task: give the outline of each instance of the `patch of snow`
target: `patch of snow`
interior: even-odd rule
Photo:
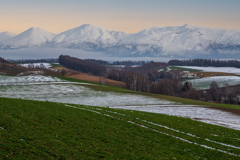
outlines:
[[[228,151],[215,148],[211,147],[207,145],[197,143],[181,137],[179,136],[175,136],[171,134],[161,131],[157,129],[153,129],[152,127],[146,126],[142,124],[137,123],[133,121],[127,120],[126,122],[148,129],[149,129],[158,133],[175,138],[182,141],[187,142],[187,143],[199,146],[201,146],[201,147],[213,150],[224,153],[235,156],[240,157],[240,155],[233,153],[232,153]],[[109,117],[121,120],[125,120],[124,119],[104,113],[99,112],[94,110],[83,108],[79,108],[72,106],[67,105],[69,106],[67,107],[72,107],[78,109],[86,110],[91,112],[103,115]],[[225,146],[234,148],[238,149],[240,148],[232,145],[229,145],[224,143],[216,142],[218,141],[213,141],[209,139],[204,139],[206,140],[213,143],[217,143],[217,144]],[[168,129],[173,130],[183,133],[185,133],[168,127],[166,127]],[[196,136],[194,136],[196,135],[188,134],[193,137],[200,138]],[[152,124],[154,124],[150,122],[145,120],[141,120]],[[155,124],[153,125],[157,125],[159,124]],[[123,115],[125,114],[120,114]]]
[[[198,106],[194,106],[172,105],[148,105],[144,106],[114,106],[111,108],[118,108],[132,110],[142,111],[154,113],[159,113],[169,115],[184,117],[189,118],[203,122],[221,126],[230,128],[238,130],[240,130],[240,116],[227,112],[210,108]]]
[[[66,103],[79,104],[95,106],[100,106],[105,107],[119,105],[137,105],[160,104],[164,104],[166,105],[171,104],[175,104],[175,102],[165,101],[167,100],[161,100],[144,96],[129,94],[120,93],[114,92],[105,92],[92,90],[86,87],[79,85],[83,83],[75,83],[63,81],[57,78],[48,77],[42,76],[36,76],[14,77],[3,76],[0,79],[0,85],[5,86],[2,88],[0,88],[0,96],[3,97],[20,98],[25,99],[47,101],[59,102]]]
[[[204,72],[218,72],[231,73],[235,74],[240,75],[240,68],[230,67],[206,67],[190,66],[176,66],[178,67],[191,69],[202,70]]]
[[[11,77],[7,76],[0,76],[0,85],[4,85],[13,84],[15,85],[23,83],[25,84],[30,83],[38,83],[55,82],[66,82],[58,78],[53,77],[41,76],[15,76]]]
[[[28,68],[43,68],[41,67],[47,68],[51,68],[52,67],[50,63],[27,63],[23,64],[19,64],[22,66]]]
[[[210,83],[211,85],[212,81],[215,81],[219,86],[220,87],[224,87],[226,84],[231,85],[236,85],[240,84],[240,77],[236,76],[217,76],[213,77],[209,77],[198,79],[189,80],[192,84],[194,88],[199,89],[209,89],[210,87]]]
[[[18,77],[0,76],[0,97],[19,98],[24,99],[56,102],[74,104],[80,104],[85,105],[118,108],[158,113],[186,117],[193,119],[199,120],[203,122],[210,123],[227,127],[240,130],[240,116],[235,115],[227,112],[216,110],[209,108],[202,107],[191,105],[183,105],[172,102],[165,100],[158,99],[140,95],[129,94],[114,92],[108,92],[96,91],[91,89],[87,87],[85,83],[75,83],[62,80],[57,78],[42,76],[30,76]],[[80,85],[84,84],[84,86]]]

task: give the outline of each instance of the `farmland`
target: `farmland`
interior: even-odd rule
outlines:
[[[60,78],[47,76],[39,76],[0,76],[0,97],[7,97],[5,98],[0,98],[0,113],[1,117],[0,124],[0,138],[4,140],[1,141],[0,156],[5,158],[16,159],[108,159],[182,159],[238,159],[240,155],[240,144],[239,133],[240,127],[239,110],[239,106],[215,104],[174,97],[138,92],[96,83],[79,80],[63,77]],[[223,111],[228,107],[229,111]]]
[[[224,87],[227,85],[231,86],[238,85],[240,84],[240,80],[239,76],[240,74],[240,70],[239,68],[231,67],[207,67],[189,66],[172,66],[171,68],[177,70],[175,69],[179,70],[188,71],[196,75],[196,78],[194,79],[187,79],[188,82],[189,80],[192,84],[194,88],[199,89],[209,89],[211,82],[214,81],[220,86],[218,87]]]
[[[190,81],[193,85],[194,88],[199,89],[209,89],[211,82],[214,81],[220,86],[218,87],[224,87],[226,84],[231,85],[236,85],[240,84],[240,77],[236,76],[216,76],[214,77],[209,77],[205,78],[197,79],[190,80]]]
[[[17,159],[36,159],[40,158],[47,159],[142,159],[213,159],[238,159],[240,146],[239,131],[217,126],[207,124],[189,119],[152,113],[115,109],[94,107],[78,105],[69,105],[57,103],[1,98],[0,105],[0,112],[2,117],[0,121],[0,131],[1,141],[0,156],[4,158]]]
[[[175,97],[170,97],[158,96],[151,94],[136,92],[132,91],[100,84],[66,78],[61,79],[56,77],[36,76],[18,76],[14,77],[2,76],[0,82],[1,87],[0,97],[14,98],[18,98],[30,100],[47,101],[74,104],[79,104],[84,105],[106,107],[145,111],[185,117],[209,123],[223,126],[240,130],[240,121],[239,116],[234,115],[235,112],[231,113],[226,112],[204,107],[201,105],[208,106],[210,104],[202,102],[197,104],[194,100],[192,105],[188,99],[187,102],[183,102]],[[228,106],[224,106],[225,109]]]

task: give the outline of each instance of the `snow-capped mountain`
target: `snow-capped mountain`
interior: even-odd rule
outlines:
[[[186,24],[186,25],[178,27],[153,28],[146,30],[140,31],[140,32],[127,37],[128,38],[122,41],[131,48],[135,46],[137,49],[138,54],[157,54],[161,55],[178,54],[185,54],[188,52],[196,52],[203,53],[207,51],[213,44],[230,45],[240,45],[240,40],[239,33],[232,31],[203,28],[191,26]],[[211,49],[217,49],[216,47]]]
[[[61,33],[54,37],[53,42],[57,44],[60,43],[64,43],[68,44],[72,43],[77,44],[85,42],[98,43],[107,44],[111,44],[116,43],[116,38],[109,33],[108,31],[104,31],[103,29],[93,26],[89,24],[86,24],[81,26]]]
[[[32,46],[40,46],[52,41],[52,39],[54,36],[55,35],[51,33],[42,29],[38,28],[35,28],[33,27],[23,32],[18,35],[11,38],[3,42],[2,43],[7,46],[11,46],[11,48],[31,47]]]
[[[31,28],[20,34],[7,40],[0,42],[0,49],[12,48],[16,48],[36,46],[56,48],[71,48],[92,51],[98,51],[117,56],[188,56],[212,54],[233,53],[240,55],[240,32],[220,29],[216,29],[204,28],[187,25],[176,27],[152,28],[147,30],[143,30],[137,33],[131,34],[115,31],[108,31],[88,24],[86,24],[79,27],[68,30],[57,35],[50,33],[39,28]],[[0,40],[1,40],[1,33],[0,35]]]
[[[5,31],[7,32],[4,32],[0,33],[0,42],[5,41],[15,36],[16,36],[16,34],[9,32]]]

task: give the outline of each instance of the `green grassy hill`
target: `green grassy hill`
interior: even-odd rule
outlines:
[[[159,114],[125,110],[104,108],[76,105],[70,105],[48,102],[33,101],[16,99],[0,98],[0,157],[3,159],[239,159],[240,153],[240,138],[239,140],[240,131],[230,129],[203,123],[184,118]]]

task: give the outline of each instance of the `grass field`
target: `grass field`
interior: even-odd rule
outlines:
[[[197,72],[201,71],[203,70],[195,69],[187,68],[176,66],[170,66],[169,68],[173,70],[180,70],[184,71]]]
[[[50,63],[51,67],[58,68],[63,68],[65,66],[60,65],[62,64],[56,63]]]
[[[122,88],[116,87],[100,84],[96,85],[88,85],[88,87],[94,90],[99,91],[110,92],[112,91],[124,93],[128,93],[140,95],[149,96],[147,97],[162,99],[174,102],[191,105],[196,105],[209,106],[222,108],[226,108],[240,110],[240,106],[236,105],[226,104],[215,103],[211,103],[203,101],[199,101],[190,99],[183,98],[170,96],[165,95],[155,94],[140,92],[129,90]],[[96,84],[98,83],[94,83],[75,79],[63,77],[58,77],[64,80],[75,82],[80,82],[87,83]],[[108,87],[105,87],[106,86]]]
[[[4,159],[240,159],[240,141],[239,137],[240,131],[234,130],[190,120],[190,119],[151,113],[105,108],[94,107],[78,105],[71,105],[48,102],[42,102],[16,99],[0,98],[0,156]]]
[[[57,96],[60,103],[64,98],[69,99],[75,94],[68,98],[66,90],[73,94],[74,90],[81,92],[82,88],[87,87],[91,91],[81,100],[79,95],[76,95],[81,103],[90,95],[96,102],[93,104],[101,104],[96,98],[95,93],[100,97],[119,95],[121,97],[115,97],[111,103],[117,105],[116,101],[127,94],[126,98],[137,97],[136,100],[130,103],[125,98],[123,102],[129,105],[134,102],[140,103],[150,104],[156,100],[164,104],[174,104],[199,105],[216,107],[224,109],[231,109],[240,110],[240,106],[212,103],[198,101],[175,97],[153,94],[137,92],[107,85],[68,78],[59,78],[39,76],[29,76],[24,77],[11,77],[13,85],[8,85],[10,81],[5,77],[1,79],[1,88],[2,94],[9,93],[13,94],[20,93],[15,89],[23,90],[23,94],[29,91],[30,96],[38,95],[36,97],[42,96],[42,92],[46,90],[45,101],[37,101],[5,98],[0,98],[0,157],[4,159],[240,159],[240,131],[204,123],[193,120],[174,116],[169,116],[161,114],[110,108],[107,107],[103,108],[73,104],[55,103],[46,101],[52,95]],[[51,86],[56,93],[49,93]],[[11,87],[15,88],[9,92],[5,92]],[[37,87],[37,91],[33,89]]]

